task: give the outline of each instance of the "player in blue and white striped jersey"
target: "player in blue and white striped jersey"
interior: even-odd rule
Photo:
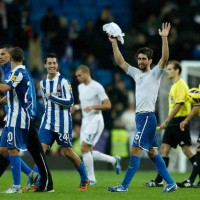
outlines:
[[[52,53],[46,55],[44,67],[47,69],[47,77],[40,82],[41,93],[44,101],[45,109],[41,124],[39,131],[39,135],[43,148],[44,152],[46,152],[47,148],[52,145],[56,140],[59,146],[61,144],[63,151],[64,155],[70,159],[73,163],[78,171],[81,179],[80,190],[85,190],[88,188],[89,182],[87,175],[86,169],[84,164],[76,153],[72,150],[72,121],[70,109],[74,102],[71,86],[67,79],[64,78],[58,71],[58,63],[57,56]]]
[[[49,77],[41,81],[40,85],[42,97],[43,97],[45,108],[45,114],[44,114],[42,119],[41,128],[61,133],[67,133],[72,132],[72,127],[70,121],[71,123],[71,117],[70,108],[73,104],[73,97],[70,83],[58,72],[57,73],[53,79],[53,80],[49,79]],[[46,94],[50,94],[46,96],[45,97]]]
[[[5,93],[6,91],[7,93],[8,110],[7,115],[6,126],[8,130],[4,136],[7,137],[7,145],[9,157],[13,179],[13,186],[3,193],[17,193],[21,191],[20,179],[21,165],[21,159],[19,155],[19,150],[26,150],[26,146],[29,130],[30,123],[30,119],[35,116],[35,107],[33,102],[35,99],[35,92],[33,89],[34,87],[30,75],[26,69],[24,65],[22,65],[23,61],[23,52],[18,46],[10,50],[11,62],[12,70],[8,78],[4,84],[0,84],[0,91]]]
[[[40,142],[39,139],[37,131],[35,127],[34,122],[35,121],[31,120],[28,137],[27,144],[27,148],[33,158],[35,162],[38,166],[40,174],[40,176],[31,170],[21,158],[21,169],[28,177],[28,184],[26,188],[26,189],[30,189],[30,187],[33,183],[33,180],[37,180],[33,177],[37,176],[38,177],[37,181],[40,177],[40,190],[47,191],[52,191],[53,187],[53,183],[51,174],[48,168],[46,161],[44,157],[44,153]],[[8,128],[5,126],[2,132],[0,147],[0,176],[3,174],[10,163],[8,154],[7,145],[7,136]],[[11,70],[11,66],[9,50],[12,48],[10,45],[2,45],[0,48],[0,60],[1,68],[4,74],[4,82],[7,80],[10,74]],[[6,115],[8,110],[6,92],[5,95],[0,101],[1,104],[7,104],[5,105],[5,109]],[[32,118],[34,118],[36,113],[35,112],[32,114]],[[31,84],[32,88],[33,91],[35,87]],[[32,105],[36,106],[36,103]]]

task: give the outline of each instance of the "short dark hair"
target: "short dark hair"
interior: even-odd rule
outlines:
[[[23,51],[20,47],[13,47],[15,48],[11,48],[9,52],[12,60],[15,62],[23,62],[24,58]]]
[[[3,44],[5,45],[1,45],[0,48],[1,49],[5,48],[10,49],[12,48],[12,46],[8,44]]]
[[[136,52],[136,56],[137,58],[139,54],[145,54],[148,58],[149,59],[153,59],[153,50],[152,49],[147,47],[145,47],[138,49],[138,51]]]
[[[179,76],[180,75],[182,71],[182,67],[180,63],[179,62],[175,60],[172,60],[168,62],[168,66],[169,64],[173,65],[174,69],[177,70],[178,68],[179,72]]]
[[[57,63],[58,61],[58,59],[56,54],[54,53],[47,53],[44,59],[44,63],[46,64],[48,58],[56,58]]]

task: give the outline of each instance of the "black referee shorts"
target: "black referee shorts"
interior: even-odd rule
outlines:
[[[186,126],[184,131],[181,131],[180,127],[180,123],[186,118],[184,117],[179,117],[175,118],[170,122],[165,130],[163,137],[162,143],[165,143],[170,145],[171,147],[176,148],[177,146],[178,145],[182,147],[186,145],[190,145],[189,146],[192,144],[191,141],[190,130],[190,126],[188,125]]]

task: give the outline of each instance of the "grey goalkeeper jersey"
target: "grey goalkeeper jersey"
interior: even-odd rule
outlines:
[[[135,94],[136,98],[136,113],[144,111],[153,112],[155,111],[155,106],[158,94],[161,78],[162,75],[164,70],[160,69],[158,65],[156,65],[153,69],[149,71],[144,73],[140,70],[136,68],[129,65],[127,75],[131,76],[135,81],[136,85],[136,90]]]

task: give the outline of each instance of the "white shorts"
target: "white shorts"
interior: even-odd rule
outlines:
[[[80,133],[80,137],[81,143],[84,142],[93,146],[97,143],[103,131],[104,127],[104,123],[103,116],[101,115],[96,115],[92,117],[94,118],[83,118],[82,121],[81,129]]]

